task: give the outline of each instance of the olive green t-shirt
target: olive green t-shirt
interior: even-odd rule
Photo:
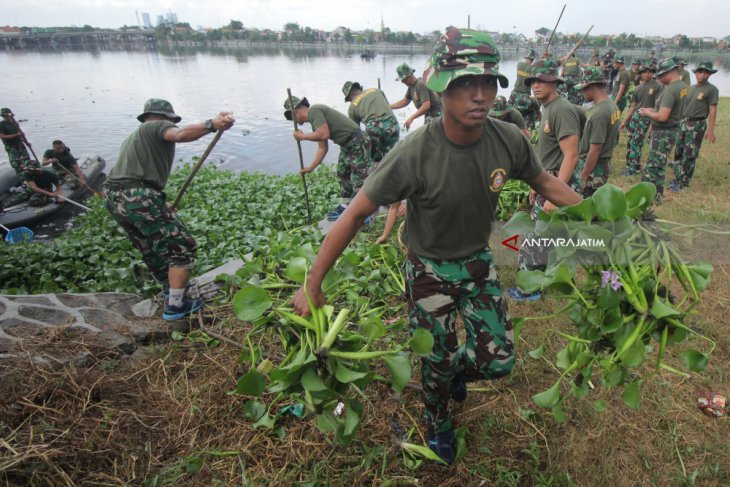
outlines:
[[[719,100],[719,90],[714,86],[708,82],[702,85],[697,84],[693,85],[689,88],[687,96],[684,102],[683,118],[689,118],[696,119],[701,118],[706,119],[709,115],[709,110],[711,105],[717,105]]]
[[[625,85],[624,91],[622,96],[626,94],[629,87],[630,80],[630,76],[628,72],[624,66],[617,73],[614,82],[613,86],[612,95],[617,95],[621,85]]]
[[[576,57],[571,57],[563,63],[563,76],[580,76],[581,72],[580,66],[582,61]]]
[[[640,82],[640,73],[637,72],[632,69],[631,69],[629,70],[628,70],[630,81],[635,87],[639,86]]]
[[[656,104],[656,100],[663,90],[662,85],[653,79],[650,81],[640,85],[634,92],[632,99],[632,103],[637,103],[637,108],[654,108]]]
[[[338,111],[330,107],[320,104],[314,104],[309,109],[309,121],[314,131],[326,123],[330,132],[330,139],[340,146],[346,145],[350,140],[353,134],[359,130],[359,126],[347,117]]]
[[[8,122],[4,120],[0,120],[0,133],[4,135],[13,135],[19,133],[19,130],[17,126],[11,122]],[[1,139],[6,147],[18,148],[23,146],[23,141],[22,136],[17,138],[9,139]]]
[[[110,172],[107,181],[114,183],[140,183],[160,190],[164,188],[170,173],[174,159],[175,149],[175,142],[164,141],[164,134],[167,130],[176,126],[173,122],[166,120],[155,120],[142,123],[122,144],[118,160]]]
[[[543,107],[543,112],[538,134],[538,154],[543,167],[549,171],[555,171],[559,169],[563,159],[563,155],[558,142],[568,136],[575,135],[579,136],[581,131],[579,117],[573,105],[565,97],[559,96]]]
[[[523,115],[518,110],[513,107],[508,107],[506,111],[502,117],[492,117],[492,118],[516,125],[519,129],[526,129],[526,126]]]
[[[69,170],[73,170],[73,167],[77,165],[76,159],[72,156],[70,152],[70,148],[66,147],[63,153],[57,154],[53,149],[49,149],[44,152],[43,157],[44,160],[53,158],[57,159],[62,166]]]
[[[667,108],[671,109],[669,118],[664,122],[651,121],[651,126],[662,129],[677,127],[683,112],[683,103],[689,89],[680,78],[664,87],[656,102],[656,112],[663,108]]]
[[[678,70],[678,74],[679,74],[681,79],[686,86],[690,86],[691,84],[690,76],[689,72],[685,69],[680,69],[682,70]]]
[[[532,67],[531,62],[523,61],[518,63],[517,67],[516,80],[514,85],[513,90],[522,93],[530,93],[530,89],[525,83],[525,79],[530,76]]]
[[[457,145],[446,137],[440,117],[419,129],[392,149],[373,173],[366,179],[363,188],[367,197],[379,206],[408,199],[408,210],[405,223],[404,242],[408,249],[416,254],[430,258],[451,260],[465,257],[487,247],[501,189],[509,178],[533,179],[543,171],[528,141],[515,126],[487,117],[480,140],[470,145]]]
[[[426,101],[430,101],[430,108],[426,115],[433,117],[438,117],[441,113],[441,100],[437,94],[426,87],[425,83],[419,78],[418,78],[413,86],[408,87],[405,98],[413,101],[416,109],[420,109],[421,105]]]
[[[364,91],[352,100],[348,112],[348,117],[357,124],[361,122],[366,123],[372,119],[387,116],[394,115],[383,91],[373,88]]]
[[[619,123],[621,114],[616,104],[611,99],[607,99],[592,106],[588,112],[587,119],[583,134],[581,138],[579,152],[579,158],[583,161],[587,157],[591,144],[603,144],[602,149],[599,155],[598,163],[606,162],[610,164],[613,150],[616,141],[619,128]]]

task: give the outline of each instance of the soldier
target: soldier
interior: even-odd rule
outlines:
[[[384,93],[380,89],[371,88],[364,91],[360,83],[348,81],[343,86],[342,90],[345,96],[345,102],[351,102],[348,112],[348,117],[357,124],[363,123],[370,138],[372,159],[375,164],[379,163],[385,155],[399,141],[399,127],[398,122],[391,109]]]
[[[517,66],[516,80],[509,98],[509,104],[519,110],[525,120],[527,128],[531,130],[536,126],[537,122],[540,118],[539,103],[530,96],[530,89],[525,83],[525,79],[530,76],[533,61],[536,57],[535,49],[531,49],[525,56],[523,61],[519,62]]]
[[[708,81],[710,76],[717,72],[711,62],[700,62],[694,71],[697,83],[691,86],[685,99],[682,118],[680,123],[679,134],[675,151],[675,163],[674,168],[675,178],[668,186],[669,190],[675,192],[681,191],[689,186],[695,167],[695,163],[701,148],[703,137],[712,143],[716,141],[714,130],[716,118],[719,93],[718,89]],[[707,122],[709,116],[709,127]]]
[[[601,63],[601,60],[598,49],[594,49],[590,58],[587,64],[582,67],[595,66],[600,67]]]
[[[400,81],[408,87],[406,92],[404,98],[390,105],[390,109],[398,109],[406,107],[412,100],[417,110],[417,111],[406,120],[404,127],[408,130],[415,119],[425,115],[425,124],[433,119],[441,116],[442,112],[441,102],[439,98],[433,91],[429,90],[420,78],[415,78],[414,71],[408,64],[404,63],[396,68],[398,77],[395,81]]]
[[[581,62],[579,58],[576,57],[573,51],[570,56],[562,64],[562,76],[564,80],[566,88],[567,97],[570,102],[576,105],[583,105],[583,97],[579,90],[574,86],[579,82],[581,74]]]
[[[77,159],[73,157],[68,147],[60,140],[54,140],[52,143],[52,149],[48,149],[44,153],[42,162],[44,166],[51,164],[54,171],[63,185],[64,182],[71,190],[77,189],[81,185],[86,185],[86,181],[82,172],[77,163]],[[71,174],[75,174],[76,178],[72,177]]]
[[[624,110],[628,100],[628,93],[630,82],[630,76],[624,65],[624,60],[623,56],[616,56],[613,61],[613,65],[617,72],[614,80],[611,98],[616,104],[621,112]]]
[[[505,97],[500,95],[495,100],[489,112],[489,116],[502,121],[516,125],[527,138],[530,139],[530,132],[526,127],[524,119],[519,111],[513,107],[508,106],[508,103]]]
[[[631,99],[632,92],[631,88],[640,85],[640,73],[639,69],[642,64],[642,60],[639,58],[635,58],[632,62],[630,71],[628,71],[630,79],[629,92],[629,99]]]
[[[588,115],[585,127],[580,142],[580,148],[579,161],[573,175],[573,188],[587,198],[591,196],[601,186],[607,183],[610,172],[610,165],[613,149],[616,142],[619,124],[620,112],[614,102],[610,100],[606,92],[607,81],[603,77],[599,68],[589,67],[584,72],[578,87],[582,92],[587,102],[593,103]]]
[[[13,113],[9,108],[1,108],[0,113],[3,119],[0,123],[0,139],[2,139],[4,146],[9,158],[9,162],[18,176],[22,176],[24,162],[30,158],[26,148],[24,142],[30,147],[30,143],[26,141],[23,133],[15,121]]]
[[[659,63],[657,74],[657,79],[664,87],[657,101],[655,109],[643,108],[639,109],[639,116],[650,118],[651,134],[651,147],[646,166],[642,175],[642,181],[652,182],[657,188],[655,204],[661,204],[663,196],[666,163],[669,155],[676,141],[679,123],[683,108],[683,99],[687,95],[688,89],[681,80],[677,71],[677,66],[672,58],[666,58]]]
[[[164,189],[174,161],[175,144],[179,142],[192,142],[212,132],[230,129],[234,122],[230,113],[223,113],[202,123],[190,124],[178,129],[177,124],[182,119],[174,111],[171,103],[165,100],[153,98],[145,102],[143,112],[136,118],[142,123],[122,144],[119,157],[106,180],[106,208],[127,234],[133,244],[142,254],[143,259],[158,282],[163,286],[166,296],[163,319],[168,320],[179,319],[196,311],[203,305],[200,299],[188,299],[184,295],[190,272],[193,267],[196,250],[196,242],[174,210],[168,206]]]
[[[404,242],[408,250],[406,265],[407,295],[411,332],[423,328],[434,336],[433,351],[420,360],[429,447],[447,463],[453,463],[456,454],[449,398],[462,402],[467,398],[466,382],[501,377],[509,374],[515,361],[512,325],[501,292],[488,242],[500,191],[509,178],[524,179],[541,194],[560,205],[578,204],[580,197],[563,183],[543,170],[525,137],[514,126],[495,121],[486,115],[497,93],[497,82],[504,88],[509,81],[496,70],[500,57],[496,44],[485,32],[452,28],[437,42],[425,78],[428,87],[441,94],[444,110],[442,118],[421,128],[394,148],[370,177],[341,218],[325,239],[304,287],[296,293],[293,304],[297,314],[309,314],[308,296],[317,307],[327,302],[320,286],[324,277],[354,236],[365,218],[381,205],[407,198],[408,204]],[[456,315],[462,314],[467,341],[459,347]]]
[[[681,79],[685,84],[688,88],[691,84],[691,81],[689,73],[685,68],[687,61],[683,58],[679,56],[675,56],[673,59],[678,67],[677,71]]]
[[[655,50],[651,50],[648,54],[648,58],[647,63],[653,70],[655,73],[658,65],[658,60],[655,56]]]
[[[572,176],[578,162],[580,134],[581,130],[578,112],[579,108],[558,94],[558,87],[563,81],[558,75],[558,64],[550,59],[536,62],[529,77],[524,81],[532,90],[535,97],[543,105],[543,112],[538,134],[538,155],[544,169],[550,174],[555,176],[566,184],[570,184]],[[548,248],[522,247],[520,251],[519,265],[521,269],[532,269],[541,268],[546,263]],[[529,201],[534,204],[531,214],[534,220],[541,211],[550,212],[556,205],[543,195],[530,191]],[[515,287],[508,289],[508,295],[511,299],[532,301],[541,298],[541,292],[526,293]]]
[[[59,203],[63,203],[63,199],[59,197],[61,194],[60,182],[58,176],[51,171],[43,170],[38,162],[30,159],[26,159],[21,166],[22,174],[22,178],[27,187],[33,193],[28,200],[28,204],[35,207],[40,206],[44,206],[53,201]]]
[[[635,91],[632,98],[632,102],[626,115],[618,128],[622,130],[627,127],[627,149],[626,168],[622,175],[629,176],[637,174],[641,171],[641,159],[645,135],[649,127],[649,118],[639,116],[637,108],[653,108],[663,87],[654,79],[654,69],[649,65],[643,65],[639,67],[641,84]]]
[[[323,160],[328,151],[328,139],[340,146],[340,151],[336,168],[336,173],[340,189],[339,195],[340,199],[339,205],[326,215],[329,221],[337,220],[365,180],[372,168],[370,137],[354,122],[344,115],[333,108],[320,104],[310,105],[306,97],[302,99],[291,96],[292,107],[289,99],[285,100],[284,106],[285,110],[284,115],[287,120],[295,119],[298,124],[310,123],[313,129],[311,133],[305,134],[300,130],[294,131],[294,138],[299,141],[312,141],[318,143],[318,148],[313,161],[306,167],[300,170],[300,174],[305,174],[313,171]]]

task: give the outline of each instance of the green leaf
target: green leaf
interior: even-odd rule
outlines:
[[[262,417],[266,412],[266,408],[264,404],[258,401],[254,400],[250,400],[245,403],[243,409],[243,415],[246,420],[256,421]]]
[[[401,442],[400,445],[405,451],[409,453],[444,465],[449,465],[445,461],[438,456],[433,450],[426,446],[419,445],[403,442]]]
[[[644,362],[645,354],[645,346],[642,340],[638,339],[627,351],[623,353],[620,360],[627,368],[637,367]]]
[[[363,411],[363,407],[361,403],[353,399],[346,399],[345,402],[346,408],[345,415],[346,413],[344,425],[343,436],[352,436],[360,425],[360,419]]]
[[[302,387],[307,390],[311,392],[317,392],[326,391],[328,388],[317,374],[314,368],[310,367],[302,374],[301,381]]]
[[[523,318],[513,318],[512,322],[513,326],[514,343],[518,343],[520,335],[522,329],[526,323],[526,320]]]
[[[265,311],[271,306],[272,301],[268,294],[265,290],[252,286],[247,286],[236,293],[233,300],[233,308],[239,320],[246,322],[250,322],[262,316]]]
[[[651,314],[657,319],[661,319],[667,317],[674,317],[681,316],[681,313],[676,310],[670,306],[661,301],[657,296],[652,303],[651,310]]]
[[[614,185],[609,183],[602,186],[593,194],[592,199],[594,203],[597,217],[603,221],[613,221],[617,220],[625,215],[627,207],[625,194],[621,189]]]
[[[699,262],[696,264],[687,266],[687,268],[697,291],[704,291],[710,283],[713,266],[707,262]]]
[[[382,357],[391,374],[392,382],[391,387],[397,392],[401,392],[405,387],[411,377],[412,372],[408,355],[400,353],[402,354],[390,355],[385,355]]]
[[[571,354],[567,346],[566,346],[557,353],[556,358],[556,364],[558,368],[565,369],[569,368],[573,361]]]
[[[600,412],[604,412],[606,409],[606,402],[603,400],[598,400],[593,402],[593,406],[596,410]]]
[[[290,280],[295,282],[299,284],[303,284],[306,276],[307,269],[308,263],[305,257],[295,257],[289,260],[285,273],[286,277]]]
[[[625,404],[629,407],[633,409],[640,409],[640,401],[639,382],[633,382],[625,385],[623,395],[622,393],[622,398]]]
[[[454,430],[455,445],[456,449],[456,454],[455,459],[457,460],[463,457],[468,453],[468,448],[466,442],[466,436],[468,431],[466,426],[460,426]]]
[[[336,379],[340,382],[345,383],[349,383],[365,378],[368,374],[368,372],[360,372],[349,369],[340,363],[338,363],[335,374]]]
[[[532,271],[530,270],[522,270],[517,273],[516,283],[519,288],[528,293],[534,292],[542,289],[548,285],[554,280],[546,276],[544,272],[537,270]]]
[[[697,351],[692,349],[687,349],[683,354],[684,359],[688,369],[694,372],[701,372],[705,370],[708,364],[708,357],[705,355]]]
[[[274,427],[275,421],[275,417],[271,416],[270,414],[266,413],[257,421],[252,425],[254,429],[261,428],[265,428],[270,429]]]
[[[557,381],[552,387],[547,390],[537,394],[532,397],[533,402],[540,407],[547,408],[551,408],[557,403],[560,398],[560,381]]]
[[[235,393],[250,396],[257,397],[265,390],[265,381],[264,376],[255,369],[250,369],[249,371],[238,379]]]
[[[204,463],[204,458],[196,455],[197,456],[191,456],[186,458],[184,462],[184,467],[186,474],[190,475],[194,475],[196,473],[200,471]]]
[[[529,356],[535,359],[538,359],[542,357],[544,352],[544,345],[540,345],[537,349],[528,352]]]
[[[567,420],[566,419],[565,415],[562,409],[562,401],[557,402],[552,408],[552,414],[555,419],[558,423],[563,423]]]
[[[590,222],[596,214],[595,206],[593,200],[589,198],[584,200],[577,204],[567,207],[562,208],[564,213],[574,220],[581,220],[586,222]]]
[[[340,424],[340,421],[335,417],[333,413],[329,411],[326,411],[321,414],[317,415],[316,420],[317,426],[319,430],[323,433],[328,433],[332,432],[336,430]]]
[[[387,331],[384,324],[382,318],[373,316],[368,318],[362,325],[363,332],[367,337],[369,342],[382,337],[386,335]]]
[[[627,209],[626,213],[630,218],[635,219],[639,217],[643,211],[654,203],[656,192],[656,188],[654,184],[647,182],[643,182],[635,185],[625,193],[625,197]]]
[[[417,354],[422,356],[430,354],[432,351],[434,343],[434,337],[429,331],[423,328],[417,328],[408,343],[410,349]]]
[[[515,213],[512,217],[503,227],[503,231],[508,235],[523,235],[534,230],[535,225],[528,213],[520,211]]]

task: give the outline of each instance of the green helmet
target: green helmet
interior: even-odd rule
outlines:
[[[500,60],[500,55],[496,45],[490,36],[484,32],[473,30],[453,28],[447,31],[436,43],[424,75],[424,80],[428,88],[436,92],[444,92],[451,81],[463,76],[476,75],[490,76],[498,78],[501,88],[506,88],[509,84],[508,79],[498,71],[497,67]]]
[[[660,76],[670,71],[678,68],[677,64],[674,59],[670,58],[664,58],[658,65],[656,75]]]
[[[546,82],[551,82],[564,83],[563,79],[558,76],[559,65],[557,61],[553,59],[543,59],[534,63],[531,71],[531,75],[525,79],[525,85],[530,86],[532,82],[538,80]]]
[[[489,112],[489,116],[496,117],[500,117],[509,109],[506,97],[499,95],[495,100]]]
[[[306,97],[301,99],[297,97],[292,95],[291,98],[291,105],[289,98],[285,99],[284,104],[285,111],[284,115],[287,120],[293,120],[292,115],[292,111],[302,105],[309,107],[310,105]]]
[[[181,117],[175,114],[174,110],[170,102],[163,99],[151,98],[146,101],[144,105],[143,112],[137,116],[138,121],[144,122],[146,115],[151,114],[157,114],[165,116],[173,120],[174,124],[181,121]]]
[[[362,86],[357,82],[350,81],[346,81],[343,86],[342,91],[345,96],[345,102],[348,102],[350,97],[350,93],[352,89],[357,89],[362,90]]]
[[[713,63],[709,61],[704,61],[697,64],[695,70],[694,68],[693,73],[697,73],[695,72],[702,70],[709,72],[711,74],[717,73],[717,69],[714,69]]]
[[[608,82],[603,75],[601,68],[596,66],[590,66],[585,68],[581,77],[580,82],[576,84],[575,88],[580,90],[593,84],[601,84],[606,85]]]
[[[401,63],[396,69],[398,77],[394,81],[401,81],[403,80],[415,72],[416,71],[406,63]]]

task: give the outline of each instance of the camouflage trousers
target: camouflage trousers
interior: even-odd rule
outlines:
[[[581,191],[580,187],[582,183],[581,179],[581,175],[585,166],[585,159],[579,159],[573,174],[571,181],[571,187],[585,199],[593,195],[597,189],[606,184],[608,180],[610,172],[610,161],[601,161],[599,160],[591,173],[588,177],[585,188]]]
[[[371,157],[373,162],[377,163],[381,161],[385,156],[395,145],[399,141],[400,129],[397,119],[394,115],[390,115],[372,119],[365,123],[366,131],[370,139],[371,147]]]
[[[167,284],[169,267],[192,269],[197,246],[183,222],[178,219],[174,211],[167,206],[165,193],[150,188],[141,187],[137,188],[116,190],[109,189],[106,193],[106,208],[127,234],[133,246],[141,252],[143,259],[158,282]]]
[[[55,173],[59,178],[61,184],[65,184],[68,188],[74,190],[79,188],[80,184],[79,180],[75,177],[71,176],[69,173],[58,167],[54,164],[52,168]],[[75,174],[74,169],[68,169],[71,173]]]
[[[550,248],[547,246],[523,247],[519,248],[518,265],[518,270],[545,270],[547,264]],[[541,194],[536,194],[534,204],[531,209],[530,216],[534,223],[537,219],[539,213],[543,212],[543,207],[547,201]],[[524,236],[525,240],[537,238],[537,234],[533,232],[526,232]],[[551,174],[555,175],[558,173],[551,170]]]
[[[453,380],[470,381],[499,378],[511,372],[515,359],[512,324],[504,301],[490,250],[486,249],[461,259],[453,260],[437,260],[409,254],[405,266],[407,284],[410,328],[411,333],[420,328],[429,331],[435,337],[432,353],[421,358],[421,370],[426,422],[436,430],[442,432],[453,427],[449,408],[450,388]],[[457,314],[461,314],[466,332],[466,343],[459,345],[457,337],[456,324]]]
[[[576,83],[578,85],[580,77],[576,76],[565,76],[564,78],[565,84],[564,82],[566,98],[573,104],[581,106],[585,101],[581,90],[576,89]]]
[[[371,145],[369,136],[365,133],[358,130],[345,145],[341,146],[336,169],[336,173],[340,189],[340,198],[352,198],[362,185],[372,168],[373,164],[371,156]]]
[[[54,199],[44,194],[33,192],[30,196],[28,200],[28,205],[33,207],[37,207],[44,206],[50,204]]]
[[[680,187],[688,187],[694,172],[696,160],[699,155],[702,143],[707,127],[707,123],[706,119],[698,120],[691,120],[685,119],[680,122],[679,132],[677,138],[677,145],[675,149],[675,160],[674,169],[675,179],[680,185]]]
[[[643,150],[644,140],[647,131],[651,120],[647,117],[641,117],[635,110],[627,125],[627,134],[628,138],[627,145],[627,155],[626,164],[627,170],[638,173],[641,169],[641,158]]]
[[[666,164],[670,153],[676,142],[678,130],[676,127],[672,128],[663,128],[653,127],[651,137],[651,147],[646,165],[642,174],[642,181],[653,183],[657,188],[657,193],[662,194],[664,186]]]
[[[21,167],[22,163],[26,160],[31,159],[25,146],[21,144],[22,145],[16,146],[10,146],[6,145],[5,149],[8,155],[10,164],[15,171],[18,176],[21,176],[23,171]]]

